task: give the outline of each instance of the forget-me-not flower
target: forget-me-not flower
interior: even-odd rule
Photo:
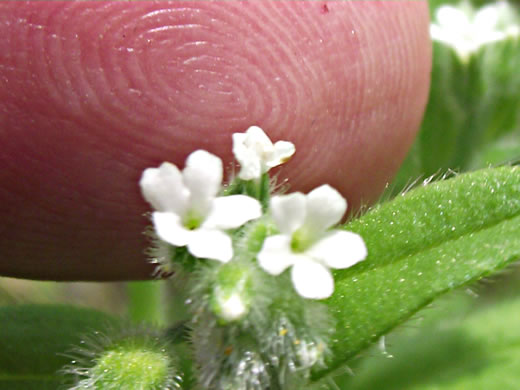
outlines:
[[[140,181],[141,189],[144,197],[153,207],[156,211],[151,215],[158,238],[174,246],[187,246],[188,251],[196,257],[212,259],[224,262],[229,261],[233,255],[232,239],[225,231],[229,229],[237,228],[249,221],[260,217],[262,212],[260,203],[256,199],[243,195],[234,195],[222,197],[217,197],[222,182],[223,170],[221,158],[202,150],[197,150],[188,157],[183,173],[173,164],[165,162],[158,168],[150,168],[145,170]]]
[[[343,230],[329,230],[329,228],[338,223],[345,213],[347,206],[346,200],[334,189],[328,185],[322,185],[306,195],[299,192],[272,197],[270,207],[272,216],[281,234],[267,237],[257,257],[260,265],[264,270],[273,275],[280,274],[289,267],[292,267],[291,272],[292,281],[297,292],[305,298],[319,299],[328,298],[334,291],[334,280],[329,268],[341,269],[350,267],[366,257],[367,251],[364,241],[359,235]]]
[[[233,152],[241,167],[238,177],[245,180],[259,179],[263,173],[266,173],[269,169],[288,161],[295,151],[295,146],[291,142],[285,141],[278,141],[274,144],[260,127],[252,126],[244,133],[233,133]]]

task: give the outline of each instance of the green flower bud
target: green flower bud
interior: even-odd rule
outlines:
[[[63,373],[74,376],[75,384],[69,390],[91,389],[100,390],[114,390],[118,389],[133,390],[167,390],[180,389],[181,380],[171,348],[168,342],[158,333],[143,329],[135,329],[120,332],[111,331],[115,336],[102,335],[98,332],[92,337],[82,343],[82,347],[74,351],[75,357],[68,366],[63,369]]]
[[[91,370],[92,377],[98,378],[94,388],[105,389],[119,388],[130,389],[164,389],[168,380],[170,368],[170,357],[159,351],[154,351],[144,346],[126,345],[121,345],[113,349],[106,351],[97,359],[96,364]]]
[[[253,289],[251,275],[251,270],[252,266],[246,262],[231,262],[220,266],[217,272],[214,285],[210,300],[210,308],[222,324],[239,320],[245,317],[248,313],[250,308]]]

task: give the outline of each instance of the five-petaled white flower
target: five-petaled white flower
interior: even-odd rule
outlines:
[[[244,180],[258,179],[271,168],[279,165],[287,161],[295,153],[295,146],[291,142],[283,141],[277,141],[274,145],[269,138],[260,127],[252,126],[244,133],[233,133],[233,152],[241,167],[238,177]]]
[[[228,234],[224,230],[236,228],[251,220],[261,217],[261,205],[256,199],[243,195],[235,195],[223,197],[216,197],[221,187],[223,172],[221,159],[203,150],[197,150],[188,157],[182,174],[175,165],[165,162],[158,168],[149,168],[144,171],[140,181],[141,189],[144,197],[156,210],[152,215],[153,224],[159,238],[175,246],[187,246],[188,251],[193,255],[200,258],[207,258],[226,262],[230,260],[233,254],[232,241]]]
[[[430,32],[432,39],[442,42],[452,47],[463,61],[467,61],[472,53],[476,52],[481,46],[515,36],[519,36],[520,32],[519,28],[512,19],[512,8],[504,1],[484,6],[475,12],[470,3],[466,1],[461,3],[458,7],[447,5],[439,7],[436,12],[437,23],[432,23],[430,27]]]
[[[340,269],[349,267],[364,259],[368,253],[363,239],[357,234],[341,230],[327,230],[332,226],[339,222],[346,211],[347,205],[346,200],[334,189],[328,185],[322,185],[306,195],[299,193],[295,193],[273,197],[270,204],[272,216],[281,234],[267,237],[257,257],[261,267],[270,274],[277,275],[292,265],[291,275],[294,286],[297,292],[305,298],[320,299],[327,298],[334,292],[334,278],[328,268]]]

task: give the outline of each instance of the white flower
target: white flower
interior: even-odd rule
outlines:
[[[250,220],[255,219],[261,216],[261,205],[256,199],[243,195],[235,195],[223,197],[216,197],[221,185],[223,172],[222,161],[216,156],[202,150],[198,150],[192,153],[188,158],[182,174],[175,165],[165,162],[158,168],[149,168],[144,171],[140,181],[141,189],[144,197],[153,207],[156,211],[151,215],[156,232],[159,238],[175,246],[187,246],[189,252],[193,255],[200,258],[207,258],[227,262],[232,258],[233,252],[231,239],[223,230],[239,227]]]
[[[269,138],[260,127],[252,126],[244,133],[233,133],[233,152],[241,167],[239,177],[244,180],[258,179],[271,168],[286,162],[295,153],[295,146],[291,142],[283,141],[277,141],[274,145]]]
[[[482,7],[475,13],[469,2],[462,2],[459,7],[455,7],[447,5],[439,7],[436,12],[437,23],[432,23],[430,27],[430,32],[432,39],[442,42],[452,47],[463,61],[467,61],[472,54],[480,49],[483,45],[519,35],[520,31],[518,26],[511,23],[513,9],[505,2],[499,2]]]
[[[257,257],[261,267],[270,274],[277,275],[292,265],[291,276],[295,289],[302,296],[306,298],[321,299],[329,297],[332,293],[334,288],[333,276],[328,268],[340,269],[349,267],[364,259],[368,253],[362,237],[354,233],[341,230],[326,230],[340,221],[347,208],[346,200],[334,189],[327,185],[322,185],[306,195],[298,193],[273,197],[270,204],[272,215],[281,234],[267,237]]]

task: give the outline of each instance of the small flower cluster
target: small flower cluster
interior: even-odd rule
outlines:
[[[246,194],[218,195],[222,192],[223,166],[221,159],[203,150],[197,150],[188,157],[182,173],[175,165],[165,162],[160,167],[145,169],[140,182],[143,195],[155,210],[152,214],[153,225],[159,239],[175,247],[186,247],[189,253],[196,258],[216,260],[223,263],[229,262],[234,256],[232,233],[245,224],[262,217],[262,199],[256,199]],[[367,253],[364,243],[359,235],[342,230],[328,230],[342,219],[347,207],[346,200],[334,189],[328,185],[322,185],[306,195],[298,192],[286,195],[276,195],[271,198],[267,212],[274,222],[278,233],[267,237],[256,257],[261,268],[272,275],[278,275],[291,266],[291,278],[296,290],[302,297],[314,299],[328,298],[332,293],[334,286],[333,278],[329,268],[341,269],[349,267],[364,259]],[[260,127],[252,126],[244,133],[233,133],[233,152],[241,167],[237,181],[253,183],[249,188],[258,186],[269,169],[285,162],[295,153],[295,147],[291,142],[279,141],[273,144]],[[229,299],[230,311],[236,311],[237,300]]]
[[[443,43],[453,48],[459,57],[463,62],[467,62],[472,54],[476,52],[484,45],[514,37],[520,37],[520,27],[513,20],[514,9],[505,1],[497,1],[496,3],[487,5],[477,10],[473,8],[468,0],[461,2],[458,6],[444,5],[439,7],[436,12],[436,23],[432,23],[430,27],[430,34],[432,39]]]
[[[197,369],[197,378],[201,387],[209,389],[262,390],[268,388],[299,389],[309,377],[312,368],[324,364],[335,323],[326,306],[317,300],[330,297],[334,289],[334,280],[330,268],[340,269],[349,267],[366,258],[367,252],[363,239],[355,233],[333,228],[346,213],[347,201],[330,185],[323,185],[306,194],[296,193],[271,195],[272,189],[268,170],[285,162],[295,153],[294,144],[284,141],[272,142],[260,127],[252,126],[245,133],[233,134],[233,152],[240,165],[238,176],[222,187],[223,165],[219,158],[203,150],[197,150],[188,157],[182,173],[174,164],[164,163],[159,167],[144,170],[140,183],[144,197],[155,209],[151,216],[157,240],[157,255],[163,259],[159,262],[181,270],[188,284],[184,290],[188,292],[189,309],[192,316],[190,323],[190,338]]]

